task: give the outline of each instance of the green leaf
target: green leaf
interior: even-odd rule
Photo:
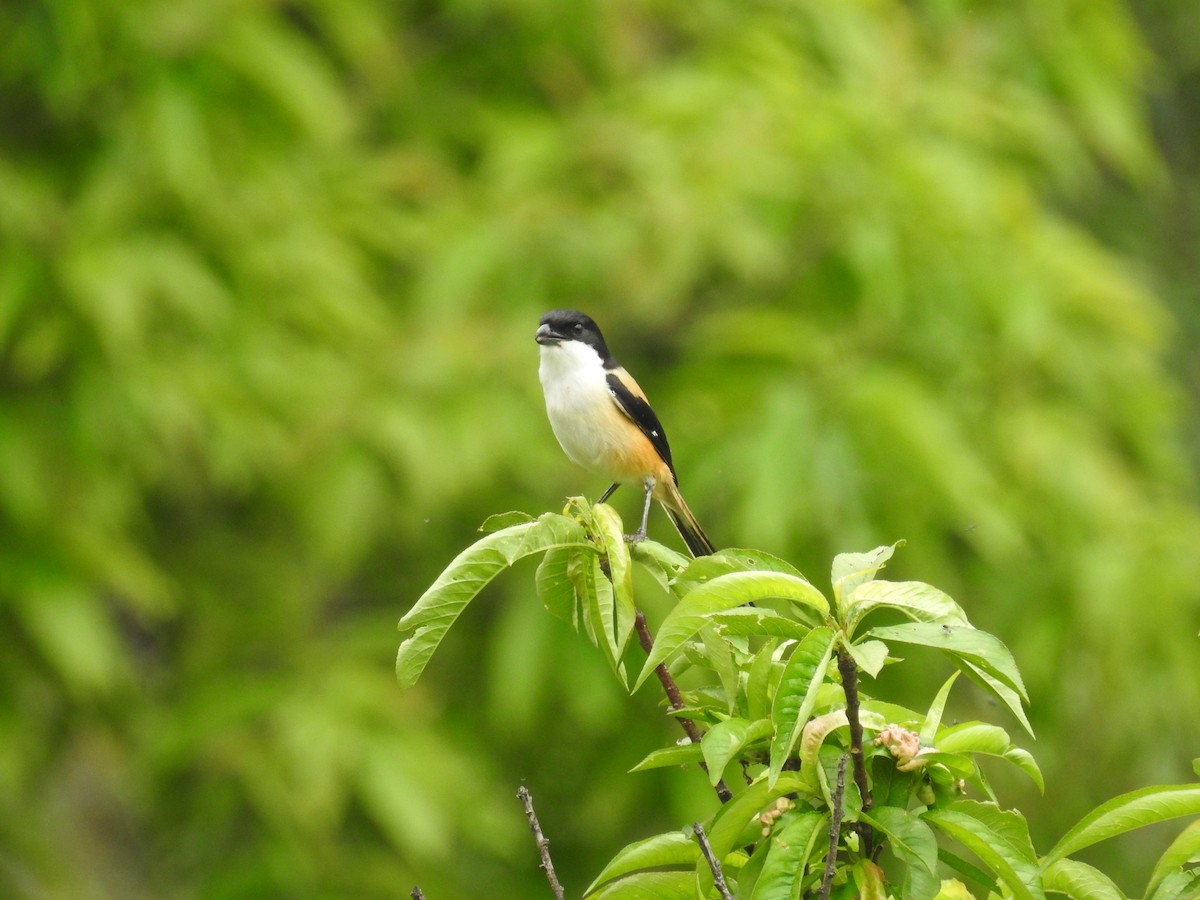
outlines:
[[[583,552],[575,548],[557,548],[547,551],[538,566],[535,576],[535,586],[540,600],[550,613],[576,627],[578,626],[578,606],[575,588],[569,577],[569,571],[572,566],[571,555]]]
[[[702,665],[713,670],[717,675],[725,695],[726,711],[729,715],[734,715],[736,711],[741,674],[729,643],[720,637],[710,622],[698,631],[703,645]]]
[[[926,716],[920,731],[920,742],[922,746],[933,746],[935,738],[941,722],[950,691],[959,676],[959,672],[955,670],[939,690]]]
[[[671,591],[672,582],[689,564],[692,559],[648,538],[631,546],[630,553],[632,560],[644,568],[665,591]]]
[[[1076,900],[1126,900],[1126,896],[1111,879],[1090,865],[1070,859],[1060,859],[1046,868],[1042,877],[1042,883],[1045,890],[1064,894]]]
[[[709,771],[710,782],[714,787],[720,779],[725,768],[745,747],[770,736],[772,732],[772,723],[765,718],[751,723],[745,719],[734,717],[721,722],[709,729],[704,735],[701,741],[702,752]]]
[[[1014,659],[1004,644],[991,634],[966,626],[952,626],[914,622],[900,625],[874,628],[868,634],[879,639],[938,649],[953,657],[967,662],[1013,689],[1028,702],[1028,697]]]
[[[588,638],[600,651],[623,685],[627,687],[627,677],[621,656],[624,648],[616,645],[616,603],[613,585],[603,572],[600,557],[593,554],[575,554],[568,568],[568,574],[581,601],[582,618]]]
[[[402,687],[410,687],[416,682],[447,631],[473,598],[503,570],[526,556],[558,548],[574,547],[593,550],[578,522],[560,515],[548,513],[533,522],[514,525],[484,537],[458,555],[398,623],[398,630],[409,635],[401,644],[396,659],[396,675]]]
[[[604,503],[591,507],[590,516],[584,520],[585,528],[597,544],[603,548],[607,565],[607,576],[612,588],[612,605],[601,608],[605,627],[604,634],[607,645],[605,654],[621,678],[622,684],[627,684],[623,666],[619,662],[624,653],[633,630],[636,611],[633,595],[631,562],[628,546],[624,539],[622,522],[613,508]]]
[[[922,582],[895,582],[881,580],[862,583],[852,591],[843,603],[847,632],[852,635],[858,624],[871,612],[880,608],[895,609],[914,621],[970,627],[966,614],[956,602],[942,591]]]
[[[1001,810],[993,804],[961,799],[945,807],[928,810],[921,816],[929,823],[970,850],[1004,882],[1015,897],[1025,900],[1043,900],[1044,894],[1039,881],[1040,875],[1024,821],[1017,813]]]
[[[828,608],[826,599],[809,583],[792,575],[769,572],[733,572],[718,577],[691,590],[669,613],[660,627],[653,649],[636,681],[634,689],[639,688],[659,664],[673,656],[687,640],[691,639],[713,613],[721,612],[752,602],[773,598],[787,599],[825,612]]]
[[[859,669],[873,678],[877,677],[884,665],[888,656],[888,650],[887,645],[880,641],[866,641],[856,644],[850,644],[847,648]]]
[[[753,636],[782,637],[800,640],[810,631],[812,626],[803,624],[765,607],[739,607],[710,615],[709,620],[720,634],[730,636]]]
[[[836,641],[836,633],[829,627],[814,628],[797,646],[785,666],[774,699],[771,716],[775,731],[770,750],[769,780],[773,785],[796,744],[815,706],[818,688],[823,681]]]
[[[517,525],[530,523],[535,521],[535,517],[522,511],[509,511],[509,512],[494,514],[490,516],[479,526],[478,531],[484,533],[493,533]]]
[[[783,772],[772,787],[764,776],[760,775],[753,783],[718,810],[707,830],[710,846],[718,859],[723,859],[730,853],[749,824],[776,798],[793,793],[812,794],[810,788],[801,782],[798,772]]]
[[[673,831],[637,841],[626,846],[608,863],[584,893],[589,895],[604,883],[639,870],[672,867],[685,867],[689,870],[693,867],[700,852],[698,844],[687,831]]]
[[[800,878],[814,851],[827,837],[829,819],[827,815],[813,811],[799,813],[786,824],[771,835],[765,860],[751,896],[751,900],[790,900],[797,896]]]
[[[1010,687],[974,665],[968,661],[962,660],[962,671],[973,681],[1000,700],[1013,714],[1031,737],[1035,736],[1031,724],[1028,719],[1020,696]]]
[[[1200,855],[1200,819],[1188,825],[1163,853],[1155,864],[1145,891],[1145,896],[1150,897],[1157,889],[1167,875],[1179,869],[1185,864],[1196,860]]]
[[[768,717],[773,699],[773,685],[775,681],[772,676],[778,663],[776,657],[778,642],[773,638],[768,638],[759,649],[751,663],[746,682],[745,690],[748,716],[752,720]]]
[[[1181,870],[1169,874],[1161,881],[1153,895],[1148,896],[1145,900],[1195,900],[1200,894],[1200,876],[1191,870]]]
[[[896,806],[876,806],[876,808],[862,814],[863,820],[887,835],[889,844],[896,858],[910,867],[924,872],[931,880],[919,887],[921,895],[932,897],[937,891],[937,839],[927,823],[918,816]],[[909,890],[903,890],[904,898],[913,898]]]
[[[1003,758],[1013,764],[1031,778],[1037,786],[1040,793],[1044,794],[1045,790],[1044,779],[1039,766],[1030,752],[1019,747],[1013,746],[1004,752]]]
[[[661,871],[659,872],[640,872],[606,884],[596,892],[585,895],[588,900],[695,900],[695,880],[693,872]]]
[[[945,729],[937,736],[934,745],[940,751],[948,753],[961,753],[978,752],[992,755],[1001,756],[1012,746],[1007,732],[997,726],[978,722],[971,722]]]
[[[677,594],[684,595],[697,586],[708,582],[722,575],[734,572],[779,572],[807,581],[804,575],[787,561],[762,551],[746,549],[727,548],[710,555],[693,558],[677,576],[674,585]]]
[[[820,749],[828,735],[840,728],[848,727],[848,719],[844,708],[812,718],[803,728],[800,743],[801,776],[812,791],[823,791],[828,794],[827,785],[822,784],[820,773],[819,756]],[[826,796],[827,803],[830,797]]]
[[[881,546],[865,553],[844,553],[836,555],[832,565],[831,580],[837,605],[844,613],[846,609],[846,600],[857,587],[874,579],[875,575],[882,569],[898,547],[902,545],[903,540],[889,546]]]
[[[929,825],[918,816],[898,807],[884,806],[859,814],[862,819],[887,835],[891,851],[906,867],[899,895],[908,900],[932,900],[939,890],[940,882],[936,875],[938,858],[937,840]]]
[[[686,743],[681,745],[658,749],[653,751],[628,771],[635,772],[672,766],[681,766],[701,761],[703,754],[699,744]]]
[[[1123,794],[1104,803],[1086,815],[1069,830],[1045,858],[1046,865],[1101,841],[1144,826],[1182,816],[1200,814],[1200,784],[1148,787]]]

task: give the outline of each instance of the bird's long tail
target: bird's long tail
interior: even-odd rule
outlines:
[[[692,555],[696,557],[714,554],[717,549],[702,528],[675,485],[671,483],[666,486],[665,494],[660,499],[661,503]]]

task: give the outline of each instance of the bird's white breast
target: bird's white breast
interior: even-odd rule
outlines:
[[[539,377],[543,387],[548,416],[555,435],[566,454],[574,463],[591,471],[611,477],[611,463],[619,436],[612,427],[614,414],[620,417],[606,380],[606,374],[599,356],[592,348],[578,341],[567,341],[556,345],[541,345],[540,351]]]

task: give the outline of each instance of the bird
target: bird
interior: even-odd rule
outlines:
[[[588,315],[573,309],[554,309],[542,315],[534,338],[539,345],[539,379],[542,384],[549,421],[559,444],[572,462],[613,482],[596,502],[604,503],[621,484],[640,485],[645,493],[640,529],[625,539],[634,544],[645,539],[651,500],[659,500],[693,557],[714,554],[716,549],[681,495],[670,449],[664,429],[641,388],[612,355],[596,323]]]

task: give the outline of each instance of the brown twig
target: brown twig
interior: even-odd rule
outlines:
[[[828,900],[830,893],[837,860],[837,851],[843,814],[845,783],[845,772],[848,758],[848,754],[843,754],[839,761],[835,789],[831,798],[832,802],[829,844],[820,894],[821,900]]]
[[[528,823],[536,843],[541,861],[541,866],[544,870],[556,900],[564,900],[564,890],[556,875],[549,851],[549,843],[542,831],[533,807],[532,798],[527,788],[523,784],[518,791],[518,796],[523,804]]]
[[[869,812],[873,805],[865,764],[865,758],[863,748],[863,731],[859,713],[860,709],[858,691],[858,668],[849,652],[844,648],[838,648],[838,666],[847,703],[846,713],[849,725],[851,743],[849,752],[853,763],[854,779],[861,797],[863,812]],[[870,826],[860,821],[858,828],[863,844],[863,853],[869,860],[872,856],[873,834]]]
[[[666,694],[671,709],[676,712],[684,707],[681,693],[665,664],[661,663],[654,670]],[[647,655],[651,654],[653,647],[653,637],[650,632],[644,614],[640,609],[635,614],[635,628],[638,634],[640,644]],[[700,745],[702,734],[695,722],[687,717],[675,716],[689,739],[694,745]],[[723,804],[732,799],[732,793],[723,780],[718,780],[715,790]],[[703,771],[708,772],[707,765],[701,760],[700,765]]]
[[[717,859],[709,843],[702,824],[698,822],[693,825],[693,830],[696,835],[701,851],[707,861],[714,878],[714,883],[723,900],[733,900],[733,899],[725,880],[720,860]]]

